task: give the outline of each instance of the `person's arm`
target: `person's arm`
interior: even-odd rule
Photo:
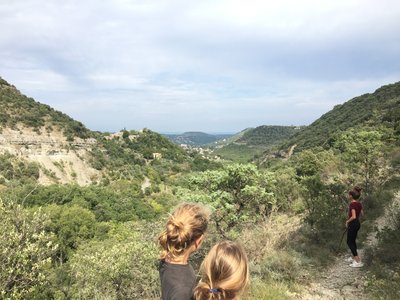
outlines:
[[[356,219],[356,212],[354,208],[352,208],[351,211],[351,216],[346,222],[346,228],[350,222]]]

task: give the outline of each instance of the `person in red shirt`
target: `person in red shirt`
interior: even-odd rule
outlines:
[[[362,204],[358,201],[361,195],[361,188],[355,186],[349,193],[349,199],[350,205],[349,203],[348,219],[346,220],[347,234],[347,244],[351,251],[352,255],[351,259],[349,259],[353,262],[349,266],[357,268],[363,266],[359,255],[358,255],[356,242],[357,234],[360,228],[360,223],[359,219],[363,212]]]

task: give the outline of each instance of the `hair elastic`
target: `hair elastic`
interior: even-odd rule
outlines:
[[[208,292],[213,293],[217,293],[221,291],[218,289],[214,289],[212,288],[208,290],[210,291]]]

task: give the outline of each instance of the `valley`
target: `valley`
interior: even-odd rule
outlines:
[[[262,125],[244,130],[236,134],[214,135],[197,132],[188,132],[181,135],[163,135],[146,128],[138,130],[126,129],[113,133],[90,131],[85,125],[54,109],[22,94],[6,80],[0,79],[0,274],[0,298],[9,299],[160,299],[160,291],[157,264],[159,252],[157,238],[168,215],[177,204],[184,202],[203,203],[212,211],[207,237],[199,251],[190,259],[197,273],[200,263],[212,245],[223,239],[235,240],[243,245],[250,262],[250,287],[242,299],[399,299],[400,245],[400,207],[398,202],[400,178],[400,82],[384,86],[371,93],[354,98],[326,113],[308,126],[278,126]],[[339,245],[348,208],[347,193],[354,185],[362,186],[362,204],[366,213],[359,236],[364,268],[355,270],[342,262],[349,253],[345,241]],[[389,220],[390,226],[382,226],[382,220]]]

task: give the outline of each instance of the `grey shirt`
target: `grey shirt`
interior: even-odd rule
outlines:
[[[196,276],[194,270],[190,264],[183,265],[179,264],[173,264],[166,262],[162,260],[159,265],[159,273],[161,282],[162,300],[189,300],[193,299],[193,291],[195,287],[196,283]]]

